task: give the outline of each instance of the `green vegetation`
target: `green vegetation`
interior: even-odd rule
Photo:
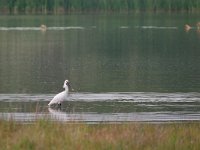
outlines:
[[[3,13],[7,13],[16,14],[20,13],[37,14],[35,13],[48,14],[66,13],[73,12],[110,12],[114,11],[115,12],[123,12],[146,11],[155,11],[153,12],[161,11],[165,11],[169,12],[176,11],[196,12],[200,11],[200,0],[0,0],[0,12]]]
[[[165,150],[171,150],[176,149],[187,150],[200,149],[200,123],[183,123],[161,124],[134,123],[114,124],[102,124],[94,125],[70,123],[69,124],[50,122],[51,121],[40,120],[35,123],[31,124],[20,124],[15,122],[9,121],[0,121],[0,144],[1,150],[24,150],[35,149],[39,150],[52,149],[65,149],[72,150],[76,149],[83,150],[96,149],[94,150],[111,149],[115,150],[120,149],[131,149]]]

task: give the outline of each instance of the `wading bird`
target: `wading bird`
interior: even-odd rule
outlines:
[[[197,30],[200,30],[200,22],[197,22],[196,27],[197,25]]]
[[[43,24],[40,26],[41,31],[46,31],[47,30],[47,26]]]
[[[67,99],[70,85],[70,82],[67,80],[65,80],[64,83],[63,88],[65,88],[65,91],[62,92],[57,94],[58,95],[54,95],[56,96],[49,102],[48,106],[50,106],[54,104],[58,104],[56,105],[61,106],[61,103],[65,100]]]
[[[186,32],[190,31],[191,27],[191,26],[187,24],[186,23],[184,27]]]

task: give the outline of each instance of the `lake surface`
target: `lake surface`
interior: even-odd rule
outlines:
[[[199,108],[200,110],[200,93],[160,93],[140,92],[118,93],[71,93],[68,100],[63,103],[61,108],[56,107],[52,108],[47,107],[48,102],[54,96],[51,94],[1,94],[0,103],[1,104],[0,109],[1,113],[0,118],[6,120],[15,120],[21,122],[30,122],[35,121],[38,119],[46,119],[54,121],[77,121],[93,123],[102,122],[128,122],[132,121],[151,122],[195,121],[199,121],[200,117]]]
[[[200,120],[200,34],[194,25],[200,20],[197,14],[122,14],[80,15],[45,16],[0,16],[0,119],[12,119],[24,122],[34,121],[39,118],[48,118],[52,120],[69,121],[102,122],[145,121],[151,122],[174,121],[183,121]],[[62,86],[65,79],[69,79],[75,91],[71,92],[70,96],[68,101],[64,102],[61,109],[47,107],[48,102],[52,99],[54,95],[63,90]],[[190,24],[192,28],[189,32],[184,31],[184,24]],[[44,23],[47,27],[47,31],[41,31],[40,25]]]

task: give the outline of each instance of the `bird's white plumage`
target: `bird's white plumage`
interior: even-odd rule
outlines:
[[[65,80],[63,87],[64,89],[65,87],[65,91],[61,92],[54,96],[54,97],[50,102],[48,105],[51,106],[53,104],[60,104],[65,100],[66,100],[68,96],[69,86],[68,88],[69,82],[68,80]]]

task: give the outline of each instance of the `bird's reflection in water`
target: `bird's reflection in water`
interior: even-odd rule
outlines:
[[[67,113],[63,111],[62,111],[61,107],[54,108],[50,108],[49,106],[48,110],[50,114],[50,116],[52,120],[63,121],[68,121],[69,119],[69,117]]]
[[[72,109],[74,108],[70,106],[73,106],[69,104],[65,107],[49,107],[48,110],[50,114],[50,116],[52,120],[61,121],[71,121],[80,120],[79,116],[78,118],[79,115],[75,113],[74,109]]]
[[[61,111],[61,107],[53,108],[49,107],[48,109],[49,113],[54,115],[62,113],[66,113]]]

